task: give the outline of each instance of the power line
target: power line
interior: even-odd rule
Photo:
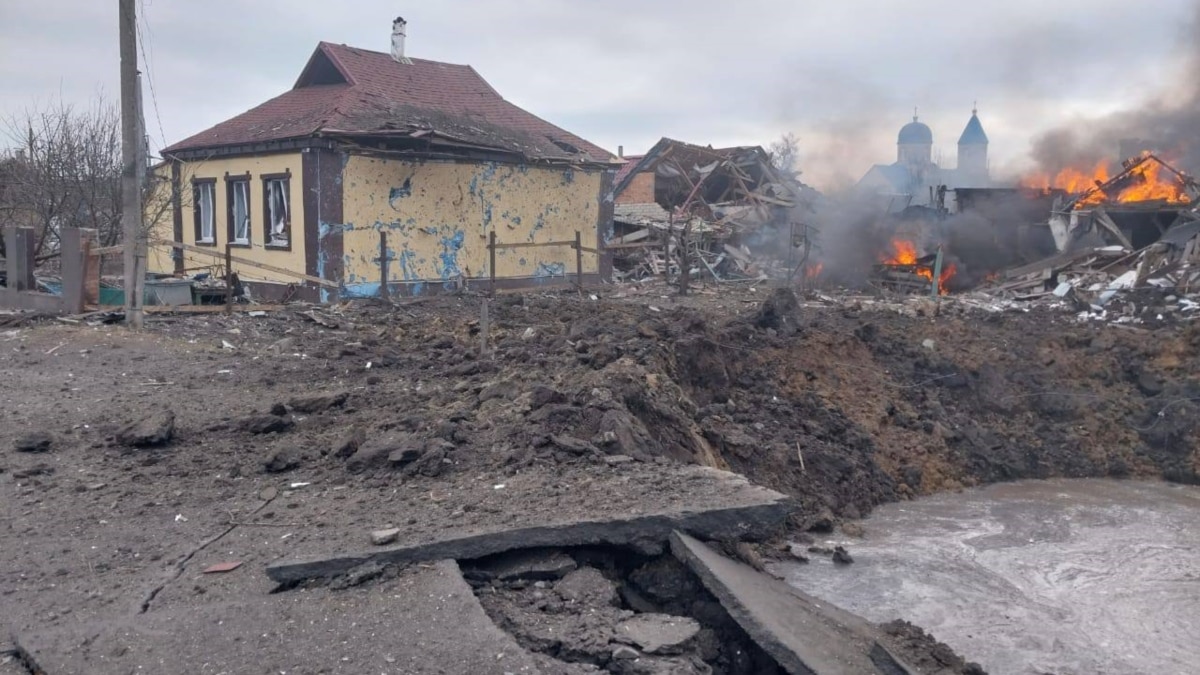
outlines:
[[[150,36],[150,28],[146,17],[145,0],[140,0],[139,21],[137,25],[138,44],[142,54],[142,59],[146,66],[146,74],[157,124],[162,142],[162,147],[166,147],[167,143],[159,109],[150,61],[147,54],[141,26],[142,22],[146,24],[146,35]],[[153,46],[151,41],[151,53],[153,53]]]

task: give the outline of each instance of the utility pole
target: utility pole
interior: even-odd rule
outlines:
[[[122,210],[125,305],[126,323],[139,331],[143,327],[142,290],[145,270],[138,267],[144,257],[139,255],[143,236],[143,218],[141,193],[142,175],[145,169],[140,150],[142,146],[138,92],[138,75],[135,0],[119,0],[119,26],[122,140]]]

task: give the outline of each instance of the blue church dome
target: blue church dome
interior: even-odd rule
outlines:
[[[919,122],[917,117],[914,114],[913,121],[901,128],[898,137],[898,144],[904,145],[915,144],[925,144],[932,145],[933,141],[933,137],[931,129],[923,123]]]
[[[977,112],[973,110],[972,115],[970,119],[958,141],[959,145],[988,145],[988,139],[977,116]]]

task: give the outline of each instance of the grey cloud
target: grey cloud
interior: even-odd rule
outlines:
[[[144,0],[146,46],[167,142],[181,139],[289,89],[318,40],[386,50],[391,19],[399,12],[409,20],[409,50],[414,56],[472,65],[510,100],[605,147],[639,153],[663,135],[717,145],[768,142],[789,130],[800,135],[807,176],[833,182],[856,179],[871,163],[893,160],[895,133],[917,105],[935,132],[938,147],[949,155],[976,98],[992,139],[994,163],[1007,165],[1027,158],[1032,136],[1066,122],[1072,103],[1089,98],[1104,104],[1135,91],[1146,73],[1159,73],[1173,58],[1172,44],[1194,0],[1159,0],[1153,12],[1122,0],[1011,0],[1002,4],[928,0],[917,5],[879,0],[837,3],[693,0],[581,2],[570,0],[450,0],[406,6],[375,0],[337,6],[322,0],[214,0],[204,3]],[[61,0],[54,3],[3,3],[0,17],[0,114],[58,96],[83,102],[98,90],[117,94],[116,2]],[[157,120],[147,100],[147,118],[157,140]]]

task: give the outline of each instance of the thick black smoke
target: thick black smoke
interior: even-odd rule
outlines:
[[[1185,56],[1183,74],[1175,78],[1167,90],[1156,93],[1118,113],[1084,123],[1068,125],[1046,132],[1034,140],[1031,156],[1040,169],[1052,175],[1067,167],[1093,167],[1100,163],[1113,164],[1147,150],[1155,152],[1185,171],[1196,173],[1200,168],[1200,1],[1192,9],[1192,18],[1181,32],[1176,49]]]

